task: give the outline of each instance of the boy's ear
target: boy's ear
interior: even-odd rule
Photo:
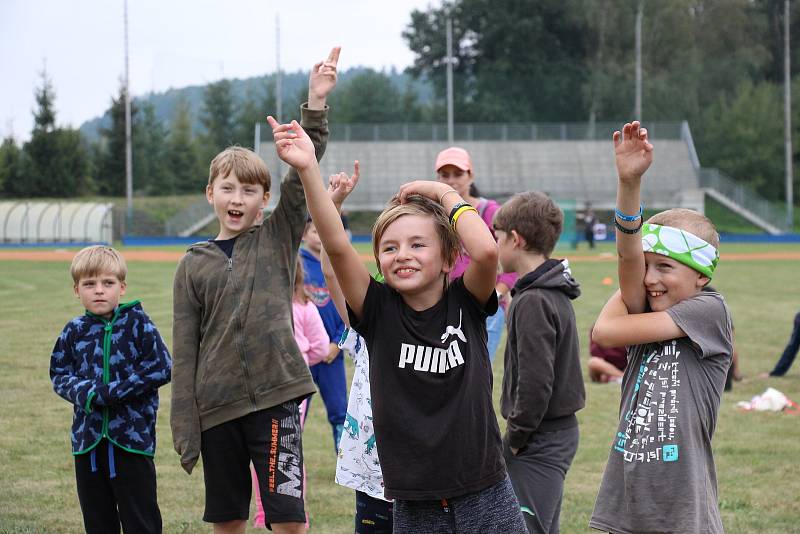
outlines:
[[[265,190],[264,195],[264,196],[262,200],[261,207],[262,210],[266,208],[269,200],[271,196],[271,192]]]
[[[213,204],[213,188],[212,184],[208,184],[206,188],[206,197],[209,204]]]
[[[516,230],[511,230],[509,235],[511,237],[514,248],[520,248],[525,250],[527,245],[525,238],[518,234]]]
[[[701,289],[710,283],[711,279],[698,273],[698,279],[696,283],[696,288]]]
[[[127,286],[127,282],[125,281],[121,281],[120,284],[120,296],[126,295],[125,294]]]
[[[76,282],[73,286],[74,294],[77,298],[80,298],[80,296],[77,283]]]

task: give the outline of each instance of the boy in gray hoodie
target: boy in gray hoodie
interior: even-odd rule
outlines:
[[[171,417],[173,441],[183,467],[189,474],[202,454],[206,494],[204,520],[214,524],[214,533],[245,532],[251,496],[250,462],[256,471],[266,521],[276,533],[305,532],[305,516],[302,480],[303,462],[298,403],[315,391],[311,375],[293,337],[292,292],[296,258],[307,215],[303,188],[296,170],[291,168],[280,186],[280,199],[269,217],[257,227],[258,214],[266,207],[270,194],[270,176],[265,164],[252,150],[232,146],[217,155],[211,163],[206,195],[219,220],[220,232],[216,239],[192,245],[180,262],[174,280],[173,356],[174,360]],[[315,65],[309,78],[309,101],[301,107],[301,123],[312,139],[317,159],[323,156],[328,136],[326,96],[335,88],[338,46],[325,61]]]
[[[576,412],[584,407],[585,397],[575,316],[571,301],[580,295],[579,284],[572,276],[567,262],[549,258],[562,230],[563,213],[548,196],[539,192],[523,192],[515,195],[500,208],[493,220],[503,271],[519,273],[519,278],[511,291],[513,298],[509,310],[500,414],[508,421],[504,440],[504,455],[510,477],[530,533],[558,533],[564,480],[578,447],[579,433]]]

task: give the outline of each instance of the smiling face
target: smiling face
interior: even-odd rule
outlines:
[[[270,193],[265,191],[262,185],[255,183],[251,184],[241,183],[233,172],[224,177],[217,177],[207,187],[206,194],[208,202],[212,205],[220,224],[220,231],[216,239],[231,239],[251,227],[256,222],[258,213],[266,207]]]
[[[113,316],[113,312],[119,304],[120,299],[125,293],[127,283],[119,280],[115,274],[106,272],[95,275],[83,277],[74,285],[74,292],[86,310],[96,315],[109,319]]]
[[[678,303],[699,293],[709,280],[698,272],[691,268],[675,260],[661,254],[646,251],[645,256],[646,271],[644,281],[648,302],[652,311],[663,311]]]
[[[444,278],[451,268],[443,259],[441,240],[437,233],[432,218],[421,215],[403,215],[387,226],[379,241],[378,252],[378,259],[381,271],[387,283],[405,297],[422,297],[435,303],[441,296],[444,286]]]

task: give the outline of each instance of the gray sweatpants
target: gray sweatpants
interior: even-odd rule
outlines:
[[[405,534],[526,534],[527,530],[510,482],[507,477],[496,484],[478,492],[439,501],[413,501],[396,499],[394,503],[393,532]]]
[[[536,432],[526,446],[519,450],[517,456],[513,455],[507,445],[504,448],[504,456],[511,481],[525,519],[530,534],[558,534],[560,529],[560,515],[565,477],[577,451],[579,440],[579,428],[575,427],[549,432]]]

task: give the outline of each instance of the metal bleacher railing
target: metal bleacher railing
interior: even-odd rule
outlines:
[[[774,228],[765,228],[771,233],[775,234],[789,231],[786,222],[785,207],[775,204],[764,199],[747,186],[735,181],[717,168],[700,168],[698,172],[699,184],[713,197],[746,218],[750,215],[754,215]]]
[[[587,123],[458,123],[454,125],[454,141],[502,141],[609,140],[613,131],[621,128],[622,123],[611,122]],[[330,141],[337,142],[366,141],[447,141],[447,125],[443,123],[397,123],[363,124],[356,123],[339,125],[331,129]],[[670,139],[682,139],[682,122],[657,122],[647,124],[651,138]],[[261,133],[270,132],[263,123]]]

